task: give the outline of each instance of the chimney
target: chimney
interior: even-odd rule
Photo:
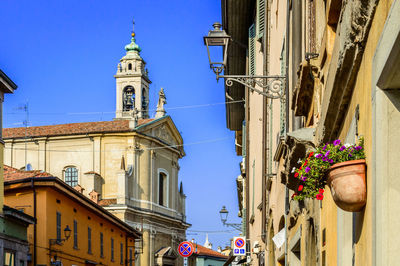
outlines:
[[[100,194],[94,190],[92,190],[89,194],[90,198],[93,202],[97,203],[99,202]]]
[[[83,192],[85,189],[78,184],[78,185],[74,187],[75,190],[82,194],[83,194]]]

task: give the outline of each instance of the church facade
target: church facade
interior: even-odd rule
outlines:
[[[5,164],[20,169],[29,168],[48,172],[62,180],[96,202],[133,227],[143,232],[143,243],[136,243],[136,265],[183,265],[183,261],[176,253],[178,244],[186,238],[186,230],[190,225],[186,222],[185,209],[185,195],[183,191],[182,183],[178,184],[179,161],[185,154],[183,147],[183,140],[171,117],[167,115],[164,109],[166,99],[163,89],[161,89],[155,117],[149,118],[149,87],[150,81],[144,60],[140,56],[140,48],[135,42],[135,36],[133,32],[131,43],[125,46],[126,55],[120,59],[115,77],[116,81],[116,115],[113,121],[90,122],[23,128],[10,128],[2,130],[5,144]]]

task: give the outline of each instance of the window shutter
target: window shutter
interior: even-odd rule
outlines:
[[[257,3],[257,33],[259,38],[263,37],[264,30],[265,26],[265,0],[258,0]]]
[[[249,46],[248,50],[249,56],[249,74],[251,75],[255,75],[255,41],[256,33],[255,26],[254,24],[250,26],[249,31]]]
[[[242,128],[242,157],[245,158],[246,156],[246,123],[247,122],[243,121]]]
[[[61,213],[57,212],[56,215],[56,228],[57,238],[57,242],[61,241]]]

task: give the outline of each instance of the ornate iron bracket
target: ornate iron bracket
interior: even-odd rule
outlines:
[[[226,86],[232,86],[234,81],[235,82],[239,83],[263,96],[273,99],[280,99],[283,103],[285,100],[285,94],[284,89],[285,81],[286,77],[278,75],[264,76],[237,75],[219,75],[223,70],[219,68],[217,69],[213,69],[217,76],[217,82],[220,78],[224,78]]]
[[[242,231],[242,224],[240,223],[241,224],[237,223],[229,223],[223,222],[223,225],[229,227],[231,227],[239,231]]]

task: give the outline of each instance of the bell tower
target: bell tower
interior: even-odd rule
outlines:
[[[121,58],[117,68],[117,72],[115,76],[116,82],[116,115],[115,119],[133,119],[136,114],[138,118],[148,118],[149,89],[149,85],[151,82],[148,76],[148,72],[145,67],[146,63],[140,56],[141,49],[135,42],[134,23],[133,21],[133,26],[131,42],[125,46],[126,55]]]

